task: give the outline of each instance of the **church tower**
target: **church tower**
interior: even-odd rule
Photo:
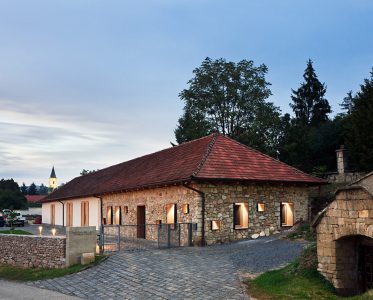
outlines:
[[[57,178],[55,173],[54,166],[53,166],[49,180],[49,187],[52,191],[53,190],[57,188]]]

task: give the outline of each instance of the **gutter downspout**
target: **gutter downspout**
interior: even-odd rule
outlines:
[[[201,236],[201,246],[205,246],[206,245],[205,240],[205,193],[188,185],[184,182],[182,182],[182,185],[186,188],[198,193],[201,197],[202,203],[201,213],[202,217]]]
[[[64,213],[64,204],[61,200],[57,200],[62,204],[62,226],[65,227],[64,222],[65,218]]]

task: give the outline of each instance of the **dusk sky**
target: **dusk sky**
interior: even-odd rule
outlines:
[[[46,184],[53,164],[60,182],[66,182],[79,175],[82,169],[99,169],[168,147],[175,141],[174,130],[182,113],[183,104],[177,96],[193,76],[192,72],[207,56],[213,59],[222,58],[237,62],[242,59],[253,60],[256,65],[264,63],[270,68],[267,79],[271,84],[272,96],[268,99],[280,107],[283,113],[291,111],[289,107],[291,90],[299,88],[307,59],[312,58],[319,80],[327,84],[327,97],[333,109],[333,115],[339,112],[339,104],[349,90],[357,91],[364,78],[368,77],[373,65],[373,0],[304,1],[300,0],[245,0],[239,1],[199,0],[103,1],[85,0],[42,1],[0,0],[0,178],[13,178],[20,184],[33,182]]]

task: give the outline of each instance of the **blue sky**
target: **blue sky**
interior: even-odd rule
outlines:
[[[307,59],[311,57],[320,80],[327,84],[327,97],[335,114],[339,112],[338,105],[349,90],[356,91],[373,66],[373,2],[369,0],[332,1],[268,0],[243,0],[239,1],[199,0],[120,1],[68,0],[58,1],[0,0],[0,178],[13,178],[20,183],[46,183],[53,164],[62,183],[80,174],[80,170],[101,168],[168,147],[174,139],[173,131],[182,112],[183,104],[177,96],[192,76],[193,69],[199,66],[206,56],[236,61],[246,59],[269,66],[268,78],[273,95],[269,99],[286,112],[291,112],[289,107],[291,88],[296,89],[301,82]]]

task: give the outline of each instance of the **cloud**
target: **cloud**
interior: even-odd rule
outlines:
[[[91,110],[86,110],[84,115],[80,115],[79,111],[70,111],[61,105],[61,112],[55,109],[40,108],[36,103],[31,110],[29,105],[16,101],[0,100],[0,130],[1,134],[0,139],[0,178],[14,177],[20,184],[24,180],[28,185],[32,181],[45,184],[52,165],[56,166],[57,175],[61,181],[65,182],[78,175],[82,169],[94,169],[106,167],[112,164],[118,163],[134,157],[164,148],[165,144],[159,141],[159,137],[155,132],[153,137],[143,138],[144,127],[140,126],[137,128],[132,124],[134,116],[117,119],[114,111],[113,117],[107,116],[101,120],[97,120]]]

